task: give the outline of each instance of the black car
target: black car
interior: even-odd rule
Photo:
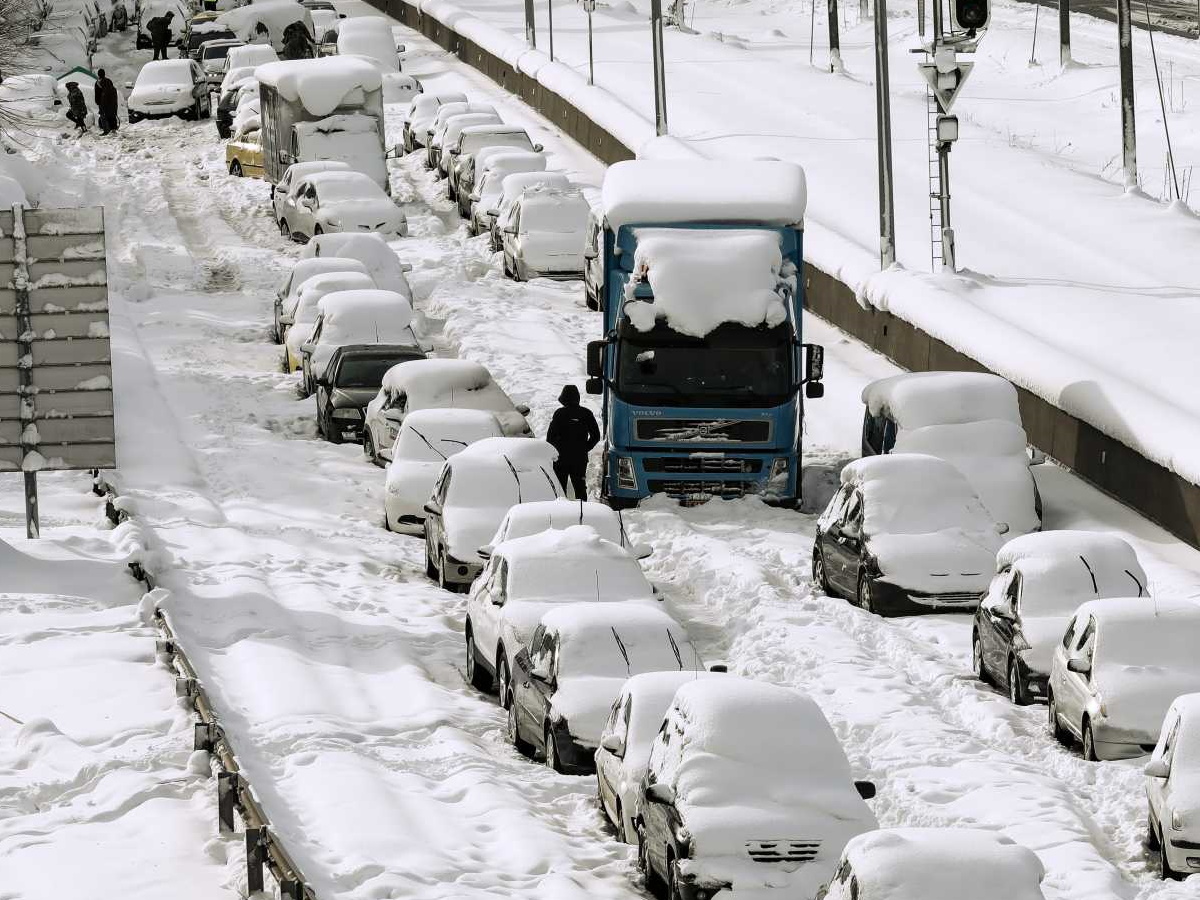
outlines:
[[[318,380],[315,394],[317,407],[316,418],[318,434],[334,444],[348,440],[356,442],[361,440],[365,407],[378,393],[386,370],[399,363],[426,357],[421,350],[410,345],[372,345],[350,345],[339,347],[333,353],[324,376]]]
[[[215,119],[219,137],[227,140],[232,134],[232,126],[234,115],[241,93],[240,84],[232,86],[220,94],[215,114]]]

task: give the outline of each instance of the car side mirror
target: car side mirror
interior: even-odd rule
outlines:
[[[487,544],[478,548],[478,555],[485,560],[491,557],[494,547],[492,544]]]
[[[610,733],[602,736],[601,741],[601,747],[618,758],[623,758],[625,750],[625,743],[623,739],[620,735]]]
[[[654,783],[647,786],[644,792],[644,796],[647,802],[669,805],[674,803],[675,797],[675,791],[669,785],[662,783]]]
[[[585,392],[590,395],[599,395],[603,393],[604,383],[604,379],[599,377],[588,378],[585,382]]]
[[[537,143],[533,145],[533,152],[540,153],[544,151],[544,147],[541,143]]]
[[[855,789],[863,800],[870,800],[874,798],[877,792],[875,784],[870,781],[861,780],[854,782]]]
[[[124,87],[125,85],[125,89],[130,90],[134,89],[134,83],[131,81],[126,81]]]
[[[528,416],[531,411],[529,406],[524,404],[518,404],[513,408],[519,413],[523,416]]]
[[[514,226],[508,226],[503,229],[503,233],[514,236],[518,234],[518,229]]]
[[[438,503],[432,500],[424,504],[423,508],[425,512],[431,515],[440,515],[442,511],[442,506]]]
[[[653,554],[653,547],[647,544],[642,543],[633,545],[629,548],[633,556],[639,560],[645,559]]]
[[[393,407],[385,410],[384,409],[383,416],[389,422],[399,423],[403,420],[404,414],[402,409]]]
[[[1030,465],[1039,465],[1044,464],[1047,460],[1047,455],[1042,451],[1031,446],[1028,450]]]
[[[723,674],[728,673],[729,670],[727,661],[715,661],[708,664],[707,671],[714,673],[718,673]]]
[[[842,535],[853,540],[857,540],[862,537],[862,533],[859,527],[853,524],[850,524],[842,528]]]
[[[1084,675],[1090,675],[1091,669],[1091,664],[1087,659],[1080,657],[1072,658],[1067,661],[1067,667],[1068,671]]]
[[[300,349],[303,353],[311,354],[315,348],[315,344],[312,342],[306,342],[302,344]]]
[[[1170,772],[1170,768],[1164,759],[1159,758],[1150,761],[1144,768],[1144,774],[1149,777],[1163,779],[1169,778]]]
[[[477,202],[481,199],[481,195],[477,192],[472,192],[468,195],[468,199],[473,202]]]
[[[451,147],[448,152],[452,156],[456,156],[460,155],[461,151],[458,147]]]

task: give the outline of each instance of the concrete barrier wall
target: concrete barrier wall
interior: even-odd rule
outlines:
[[[1200,547],[1200,488],[1029,391],[1017,388],[1025,428],[1031,443],[1105,492],[1137,510],[1192,546]],[[421,10],[410,0],[367,0],[375,8],[420,33],[530,105],[606,164],[633,158],[635,153],[557,94]],[[891,313],[860,307],[850,287],[811,264],[805,264],[806,301],[808,310],[879,351],[905,369],[916,371],[942,370],[989,371],[981,364]]]

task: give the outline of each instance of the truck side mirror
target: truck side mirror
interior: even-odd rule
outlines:
[[[604,373],[604,364],[606,341],[602,340],[591,341],[587,344],[586,361],[586,371],[589,376],[596,377],[601,377]]]
[[[823,398],[825,391],[823,383],[819,382],[809,382],[805,384],[805,397],[808,399],[818,399]]]
[[[805,382],[820,382],[823,378],[824,347],[821,345],[803,343],[805,351]]]
[[[585,382],[585,392],[590,395],[599,395],[603,393],[604,381],[601,377],[588,378]]]

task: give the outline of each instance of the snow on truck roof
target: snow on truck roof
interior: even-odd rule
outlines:
[[[330,115],[349,95],[358,90],[368,93],[381,89],[382,77],[378,69],[366,60],[351,56],[331,56],[322,58],[273,62],[259,66],[255,74],[261,84],[274,88],[289,102],[299,101],[310,114],[318,116]]]
[[[601,203],[608,226],[614,230],[625,225],[701,222],[722,223],[758,223],[777,226],[797,225],[803,221],[806,205],[806,184],[803,168],[792,163],[775,161],[689,160],[633,160],[616,163],[607,170],[601,193]]]
[[[694,230],[638,228],[634,263],[635,275],[644,275],[653,289],[653,301],[637,300],[632,296],[638,280],[632,277],[627,284],[625,313],[636,329],[649,332],[661,317],[677,332],[703,338],[723,323],[734,322],[753,327],[764,324],[773,328],[787,320],[787,310],[780,292],[781,280],[791,279],[791,291],[795,290],[795,274],[790,265],[785,269],[778,233],[766,230]]]
[[[961,372],[921,372],[902,374],[878,380],[864,387],[862,399],[872,415],[887,411],[901,429],[912,429],[932,425],[968,423],[989,420],[1002,420],[1021,425],[1021,420],[1016,391],[1012,384],[1000,377],[989,373]]]

